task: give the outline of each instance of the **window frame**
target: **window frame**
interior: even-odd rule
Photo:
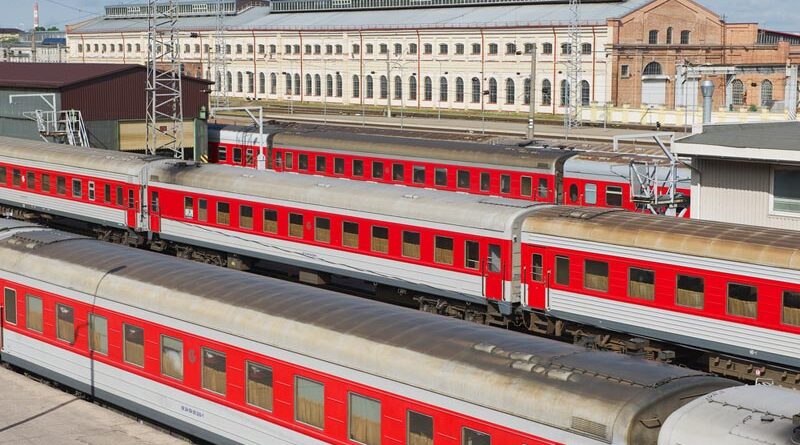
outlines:
[[[288,236],[292,238],[303,239],[305,236],[305,228],[304,226],[305,222],[304,215],[299,213],[290,212],[288,215],[288,228],[287,232]],[[293,222],[292,219],[299,217],[300,222],[299,226],[300,230],[299,234],[295,233],[293,235],[293,228],[296,228],[298,226],[297,222]]]
[[[74,345],[76,339],[75,326],[75,312],[74,307],[61,303],[56,303],[55,307],[56,317],[56,339]],[[68,323],[72,325],[71,333],[67,339],[61,336],[61,323]],[[62,309],[66,310],[66,313],[69,313],[71,317],[71,322],[61,318]]]
[[[421,256],[421,241],[422,237],[420,231],[402,230],[401,235],[401,256],[405,258],[420,260]],[[412,246],[411,250],[407,251],[406,248],[407,245]]]
[[[200,348],[201,359],[200,368],[201,373],[200,380],[202,389],[211,393],[219,395],[223,397],[227,395],[227,384],[229,383],[227,374],[228,368],[227,353],[208,347],[204,346]],[[215,355],[222,356],[225,362],[225,368],[224,372],[225,376],[224,390],[220,392],[212,388],[207,387],[203,371],[206,366],[206,353],[211,353],[211,355]]]
[[[108,321],[107,317],[99,315],[94,313],[89,313],[89,339],[88,343],[89,351],[95,353],[97,353],[108,356]],[[105,342],[102,349],[98,347],[95,343],[94,334],[97,329],[95,322],[96,319],[101,319],[105,322],[104,336]]]
[[[294,375],[293,399],[294,403],[293,416],[293,420],[298,423],[307,426],[320,430],[324,430],[325,408],[325,384],[322,382],[298,375]],[[323,425],[320,426],[300,420],[298,412],[299,402],[298,404],[300,387],[298,383],[301,380],[316,385],[322,388],[322,412]]]
[[[434,263],[449,266],[455,265],[455,240],[453,237],[440,235],[434,235]],[[450,258],[449,262],[441,261],[439,257],[439,250],[449,251]],[[445,247],[440,247],[440,241],[444,241],[449,240],[449,249]]]
[[[561,286],[569,287],[571,282],[571,261],[570,257],[562,255],[555,255],[554,260],[554,283]],[[562,282],[559,277],[559,271],[562,270],[559,261],[565,262],[566,268],[566,282]]]
[[[25,305],[25,328],[31,331],[41,334],[44,332],[44,327],[43,323],[44,319],[43,309],[43,298],[30,294],[26,294]],[[31,301],[38,301],[39,307],[39,311],[38,320],[40,327],[39,330],[32,326],[30,322],[34,319],[31,312]]]
[[[314,219],[314,240],[321,243],[330,244],[331,242],[331,222],[330,218],[317,216]],[[327,238],[323,237],[320,237],[320,230],[327,230]],[[320,223],[324,221],[323,225],[327,224],[327,228],[320,228]]]
[[[17,325],[18,321],[18,316],[17,291],[14,289],[8,287],[4,287],[3,300],[3,321],[12,325]],[[9,301],[13,301],[13,311],[8,311],[9,305]],[[9,319],[9,314],[13,314],[13,321]]]
[[[165,334],[161,334],[159,343],[160,349],[159,355],[160,373],[163,376],[171,378],[183,382],[185,373],[184,367],[185,351],[183,340]],[[180,376],[173,375],[166,371],[164,366],[165,362],[165,339],[176,342],[180,345]],[[175,351],[175,348],[169,347],[167,348]]]
[[[731,281],[727,281],[725,288],[725,314],[729,316],[736,317],[753,320],[757,320],[758,316],[759,290],[757,286]],[[732,313],[730,309],[731,291],[731,286],[747,287],[755,290],[755,314],[752,318],[746,315],[736,314]],[[733,298],[738,300],[738,298]]]
[[[123,348],[123,362],[127,364],[135,366],[140,368],[144,368],[145,364],[145,354],[144,350],[145,346],[144,333],[144,329],[138,326],[133,325],[128,323],[123,323],[122,327],[123,335],[122,350]],[[129,360],[128,355],[127,348],[127,344],[129,341],[127,337],[129,328],[132,328],[141,331],[142,339],[142,363],[137,363],[134,361]]]
[[[372,225],[370,232],[370,251],[377,253],[388,254],[390,249],[389,247],[390,233],[389,228],[382,226]],[[380,240],[384,239],[376,236],[376,230],[385,230],[386,234],[386,246],[385,250],[376,249],[376,239]]]
[[[794,171],[800,173],[800,168],[782,167],[771,166],[770,171],[769,205],[769,209],[768,214],[778,216],[793,218],[800,218],[800,210],[797,212],[793,212],[785,210],[775,210],[775,175],[777,170]],[[791,200],[796,202],[799,207],[800,205],[800,197],[796,200]]]
[[[473,433],[478,437],[485,436],[489,438],[489,444],[491,445],[492,441],[491,434],[482,432],[469,427],[463,426],[461,429],[461,439],[460,441],[461,445],[468,445],[472,442],[467,442],[467,437],[466,432],[469,431]]]
[[[267,412],[273,412],[274,408],[274,384],[275,380],[273,367],[269,366],[249,360],[245,360],[245,383],[244,387],[245,393],[245,403],[248,405]],[[261,368],[270,374],[270,382],[269,386],[272,392],[272,394],[269,400],[269,407],[266,407],[251,401],[249,388],[248,387],[251,381],[260,385],[264,386],[264,384],[250,379],[250,367]]]
[[[584,263],[583,278],[584,280],[583,285],[584,289],[595,291],[597,292],[608,293],[609,288],[610,274],[610,267],[608,262],[599,260],[591,259],[584,259]],[[600,275],[596,274],[591,275],[599,276],[605,278],[605,286],[593,287],[588,284],[587,275],[589,275],[589,268],[590,264],[596,266],[605,267],[605,276]]]
[[[705,278],[701,276],[697,276],[684,274],[680,273],[676,273],[675,282],[675,305],[678,306],[687,308],[703,310],[705,306]],[[683,304],[679,301],[679,297],[678,293],[681,290],[692,292],[698,292],[692,290],[680,287],[681,277],[695,280],[699,279],[701,283],[703,289],[701,298],[702,303],[698,306],[693,305]]]
[[[406,409],[406,443],[411,443],[411,418],[412,414],[416,416],[423,417],[430,420],[431,433],[430,438],[431,443],[435,442],[434,441],[435,435],[435,421],[434,416],[425,414],[415,411],[411,409]]]
[[[647,269],[635,266],[629,266],[627,273],[627,297],[638,300],[651,301],[651,302],[655,301],[656,271],[653,269]],[[632,285],[634,282],[641,283],[652,286],[652,290],[651,295],[645,296],[633,295],[632,289],[633,289]],[[644,281],[636,280],[631,279],[634,271],[643,272],[652,276],[652,283],[648,283]]]

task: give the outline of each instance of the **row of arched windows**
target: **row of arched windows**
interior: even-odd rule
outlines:
[[[745,85],[742,80],[736,79],[731,82],[732,106],[741,106],[746,105],[746,96]],[[770,107],[774,104],[773,93],[773,83],[768,80],[763,80],[760,85],[760,104],[764,107]]]

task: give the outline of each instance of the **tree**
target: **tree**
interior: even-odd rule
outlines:
[[[52,26],[48,28],[47,27],[47,31],[59,31],[60,29],[56,26]]]
[[[41,26],[37,26],[36,28],[35,26],[35,31],[46,31],[46,28]]]

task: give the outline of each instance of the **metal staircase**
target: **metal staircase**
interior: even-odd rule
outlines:
[[[44,141],[76,146],[89,147],[89,142],[81,111],[72,109],[74,110],[50,111],[36,110],[32,112],[23,113],[26,117],[35,121],[40,135]]]

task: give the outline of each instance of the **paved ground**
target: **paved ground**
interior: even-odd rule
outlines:
[[[187,445],[187,442],[157,430],[128,417],[93,404],[4,368],[0,368],[0,444],[31,445]]]

